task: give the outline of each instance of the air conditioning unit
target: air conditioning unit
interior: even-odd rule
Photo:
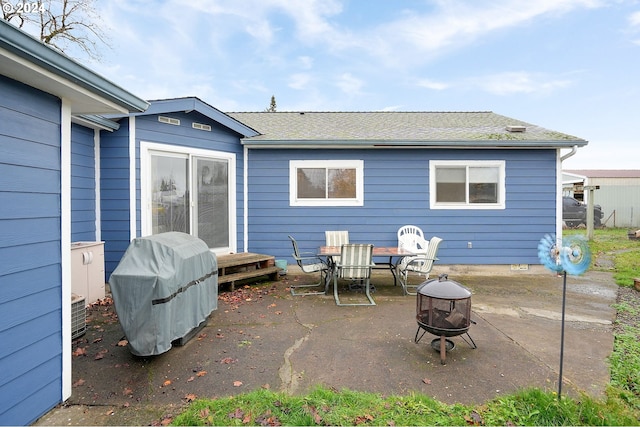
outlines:
[[[72,294],[72,309],[71,314],[72,340],[73,340],[85,334],[86,330],[86,317],[85,298],[76,294]]]

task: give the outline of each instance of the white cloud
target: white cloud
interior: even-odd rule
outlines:
[[[298,73],[290,75],[288,86],[294,89],[298,90],[302,90],[306,88],[309,83],[311,79],[311,75],[304,73]]]
[[[640,11],[633,13],[629,16],[629,18],[628,19],[631,26],[636,27],[640,27]]]
[[[418,81],[417,86],[422,87],[433,90],[444,90],[450,87],[450,84],[442,82],[435,81],[430,79],[422,79]]]
[[[519,72],[505,72],[486,76],[469,79],[467,83],[480,88],[485,91],[495,95],[528,94],[533,94],[546,95],[558,89],[565,88],[571,84],[571,80],[561,79],[553,79],[539,73]]]
[[[597,0],[503,0],[490,2],[458,1],[436,0],[434,8],[427,13],[406,12],[399,18],[392,22],[380,25],[371,36],[376,42],[368,44],[370,53],[386,58],[388,65],[421,62],[443,54],[450,54],[453,49],[468,45],[496,31],[525,25],[544,15],[559,15],[580,8],[593,8],[601,6],[601,2]]]
[[[354,95],[360,93],[361,88],[364,86],[364,81],[355,77],[349,73],[344,73],[336,80],[336,86],[339,87],[341,91],[349,95]]]
[[[312,57],[306,56],[299,56],[297,59],[300,68],[305,69],[310,69],[312,68],[314,63],[314,59]]]

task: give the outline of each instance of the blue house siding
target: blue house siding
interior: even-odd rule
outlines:
[[[287,234],[294,235],[303,249],[314,250],[324,242],[324,230],[344,229],[349,231],[351,241],[372,243],[379,246],[397,245],[397,228],[406,224],[420,225],[427,237],[436,235],[444,239],[439,254],[441,264],[538,264],[537,244],[541,236],[555,230],[556,150],[477,150],[411,149],[401,150],[292,150],[258,149],[249,151],[249,251],[268,253],[291,261],[291,247]],[[506,210],[429,210],[429,160],[506,160]],[[364,159],[364,207],[289,207],[289,163],[291,159],[300,160],[342,159]],[[467,247],[467,242],[472,242],[472,250]]]
[[[62,379],[61,367],[62,363],[61,252],[60,127],[61,105],[59,99],[0,75],[0,154],[0,236],[0,260],[0,331],[0,365],[3,373],[0,377],[0,424],[8,425],[28,424],[61,401]]]
[[[126,250],[130,242],[130,232],[129,167],[130,163],[129,154],[129,131],[128,118],[121,119],[119,129],[111,133],[105,133],[101,134],[100,155],[101,238],[105,242],[104,246],[105,258],[105,270],[107,278],[116,267],[121,257]]]
[[[185,113],[163,113],[162,115],[181,120],[179,126],[158,122],[158,115],[138,115],[135,119],[136,155],[136,236],[141,233],[140,148],[140,141],[169,145],[217,151],[236,154],[236,220],[238,225],[237,246],[241,251],[243,236],[240,231],[243,218],[243,156],[240,135],[215,121],[197,112]],[[105,242],[105,270],[108,277],[116,267],[130,242],[129,191],[129,127],[126,119],[122,119],[119,130],[109,134],[103,134],[101,140],[101,205],[102,238]],[[192,122],[211,125],[211,132],[192,128]]]
[[[72,142],[71,149],[71,241],[96,241],[96,184],[94,130],[73,123],[71,138]]]

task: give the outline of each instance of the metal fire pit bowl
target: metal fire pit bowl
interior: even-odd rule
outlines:
[[[419,285],[417,289],[416,312],[416,319],[418,327],[414,341],[418,343],[426,331],[441,338],[432,341],[431,347],[440,351],[442,365],[446,363],[446,352],[453,349],[453,342],[445,338],[466,334],[468,341],[463,335],[462,339],[475,349],[476,345],[468,332],[471,323],[476,323],[471,320],[471,292],[465,287],[457,282],[448,279],[447,274],[441,274],[439,278],[426,281]]]

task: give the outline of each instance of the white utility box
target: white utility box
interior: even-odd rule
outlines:
[[[75,242],[71,244],[71,275],[72,293],[81,296],[85,297],[85,304],[88,305],[105,298],[105,278],[104,255],[104,242]]]

